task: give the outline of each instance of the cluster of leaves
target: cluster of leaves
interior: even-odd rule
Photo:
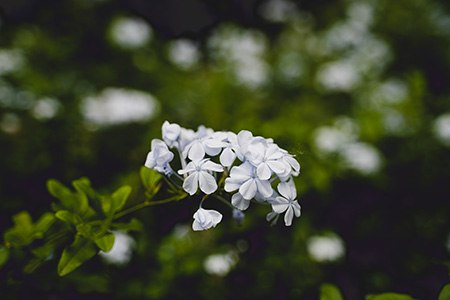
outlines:
[[[151,205],[158,202],[151,201],[161,188],[161,176],[156,172],[143,167],[141,171],[141,178],[146,191],[146,200],[134,206],[126,207],[130,195],[132,190],[130,186],[122,186],[111,194],[105,195],[99,193],[92,188],[90,181],[86,178],[82,178],[72,181],[74,191],[65,186],[56,180],[52,179],[48,181],[47,187],[51,195],[60,201],[51,204],[53,212],[46,212],[34,223],[29,213],[24,210],[13,217],[14,226],[4,232],[4,245],[0,247],[0,267],[6,264],[12,251],[16,250],[27,249],[31,251],[32,257],[24,267],[24,273],[30,273],[37,269],[42,263],[52,259],[60,253],[58,265],[58,275],[64,276],[72,272],[86,261],[96,255],[100,251],[108,252],[112,249],[115,240],[114,231],[128,232],[141,230],[142,226],[140,221],[134,218],[125,223],[116,221],[120,218],[140,208]]]

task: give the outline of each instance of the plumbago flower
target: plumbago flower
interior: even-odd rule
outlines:
[[[280,215],[284,213],[284,222],[286,226],[291,226],[294,217],[300,217],[300,206],[297,200],[297,194],[293,178],[300,174],[300,165],[293,155],[281,148],[271,139],[253,135],[250,131],[243,130],[238,133],[223,131],[217,131],[201,126],[196,131],[184,128],[176,124],[165,121],[162,126],[162,140],[156,139],[152,141],[151,150],[147,156],[145,166],[164,174],[171,183],[181,188],[191,196],[202,195],[198,210],[194,214],[192,228],[196,231],[210,229],[222,221],[222,214],[215,210],[203,208],[204,203],[210,199],[215,199],[225,203],[232,209],[232,216],[240,223],[244,217],[243,211],[249,207],[251,202],[270,205],[272,210],[267,217],[268,221],[276,222]],[[179,168],[174,168],[170,164],[174,159],[176,153],[179,157]]]

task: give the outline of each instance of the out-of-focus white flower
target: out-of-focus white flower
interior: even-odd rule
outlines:
[[[346,133],[342,131],[337,128],[331,127],[319,127],[314,133],[315,140],[315,144],[319,151],[326,153],[334,153],[340,150],[346,144],[354,139]]]
[[[435,119],[432,126],[433,133],[436,138],[443,144],[447,146],[450,146],[450,113],[449,113],[442,115]]]
[[[237,256],[234,252],[230,252],[226,254],[216,254],[208,256],[205,260],[203,265],[206,272],[212,275],[223,276],[227,275],[236,264],[238,260]]]
[[[230,192],[238,190],[244,199],[249,200],[256,196],[257,192],[266,197],[270,197],[273,192],[270,182],[267,180],[263,180],[259,179],[256,173],[256,168],[249,163],[245,163],[241,165],[233,167],[230,172],[230,176],[225,181],[225,191]]]
[[[273,22],[284,22],[288,21],[291,17],[296,15],[299,12],[296,6],[293,2],[285,0],[269,0],[263,4],[260,10],[261,15],[266,19]]]
[[[157,139],[153,139],[151,145],[151,150],[148,154],[146,159],[145,166],[148,168],[152,168],[159,172],[164,174],[169,175],[173,172],[169,164],[173,160],[174,154],[170,152],[166,144],[162,141]]]
[[[345,250],[343,242],[338,236],[332,235],[334,236],[314,236],[308,239],[307,244],[307,249],[309,254],[315,261],[322,262],[329,262],[334,261],[340,258],[344,255]]]
[[[207,159],[205,159],[198,161],[192,161],[187,164],[186,168],[178,171],[179,175],[188,174],[183,183],[183,189],[192,196],[197,192],[198,187],[206,194],[210,194],[216,191],[218,186],[215,178],[211,174],[211,172],[223,172],[223,168],[222,166]]]
[[[379,153],[376,148],[368,144],[359,142],[360,143],[352,143],[343,147],[340,154],[348,167],[357,171],[365,175],[371,174],[377,172],[381,166],[381,158]]]
[[[353,89],[360,81],[361,77],[358,73],[355,65],[350,62],[346,61],[336,61],[338,62],[329,63],[323,66],[318,72],[317,79],[320,85],[327,90],[332,91],[349,91]]]
[[[0,75],[17,71],[19,69],[24,65],[25,59],[23,55],[19,50],[13,49],[1,49],[0,52]]]
[[[200,207],[195,213],[193,216],[194,220],[192,227],[194,231],[200,231],[209,229],[216,226],[217,224],[221,222],[222,218],[222,214],[215,210],[207,210]]]
[[[152,95],[140,91],[115,88],[107,88],[98,95],[88,97],[83,101],[81,109],[84,117],[89,123],[98,126],[107,126],[116,124],[120,124],[132,122],[140,122],[149,120],[156,114],[158,107],[158,102]]]
[[[118,19],[113,22],[110,31],[111,37],[114,42],[118,45],[124,48],[132,49],[136,48],[141,47],[147,43],[151,39],[152,35],[152,30],[148,23],[141,19],[137,18],[127,18],[123,17]]]
[[[32,114],[36,119],[41,120],[47,120],[52,118],[57,114],[59,110],[61,105],[57,100],[50,98],[44,98],[37,101],[32,109]]]
[[[278,190],[281,195],[272,200],[271,203],[273,211],[278,214],[285,212],[284,219],[286,226],[291,226],[294,215],[297,217],[300,217],[301,211],[300,206],[296,199],[297,195],[295,186],[292,180],[287,182],[282,182],[278,184]]]
[[[200,58],[200,52],[197,45],[193,42],[189,40],[185,39],[182,39],[171,42],[169,50],[169,58],[174,64],[183,69],[189,69],[196,65]]]
[[[109,263],[119,265],[127,264],[130,260],[132,255],[132,251],[135,244],[134,240],[131,236],[127,234],[122,232],[114,231],[113,233],[115,237],[114,245],[110,251],[106,252],[100,251],[99,255]]]
[[[213,57],[224,61],[230,66],[237,83],[245,85],[251,88],[257,88],[266,82],[268,77],[269,68],[263,57],[266,49],[267,42],[263,34],[257,31],[251,30],[244,30],[229,26],[224,26],[215,32],[208,42]]]

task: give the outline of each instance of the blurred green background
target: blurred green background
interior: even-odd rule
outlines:
[[[86,175],[97,189],[110,192],[121,184],[130,184],[139,191],[139,168],[143,165],[152,138],[159,138],[164,119],[194,129],[203,124],[216,130],[250,130],[256,135],[271,137],[282,147],[295,154],[303,169],[296,181],[303,215],[290,228],[280,224],[271,228],[264,219],[268,207],[251,206],[241,227],[223,207],[224,218],[216,229],[203,232],[191,232],[192,215],[199,205],[188,201],[149,208],[138,213],[146,228],[142,233],[123,236],[120,240],[126,251],[115,258],[98,256],[65,278],[58,278],[53,260],[31,275],[23,275],[20,265],[12,263],[0,271],[0,295],[7,299],[317,299],[320,285],[326,281],[339,287],[346,299],[363,299],[365,294],[387,292],[407,293],[419,299],[435,299],[442,286],[449,282],[450,246],[450,4],[444,0],[289,1],[285,0],[211,1],[205,0],[167,1],[57,0],[0,0],[0,232],[12,225],[11,216],[25,209],[35,218],[48,209],[53,200],[46,190],[46,180],[53,177],[65,183]]]

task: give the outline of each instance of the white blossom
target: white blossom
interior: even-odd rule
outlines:
[[[301,213],[300,209],[300,205],[296,199],[297,195],[295,186],[292,180],[287,182],[282,182],[278,184],[278,190],[281,195],[275,198],[275,201],[272,201],[272,208],[274,212],[278,214],[285,213],[284,217],[285,225],[287,226],[291,226],[294,215],[294,213],[296,217],[299,217]]]
[[[210,150],[205,143],[209,136],[213,134],[213,130],[209,128],[203,126],[199,126],[198,130],[195,133],[193,140],[189,143],[182,149],[182,153],[184,158],[188,158],[193,161],[197,161],[203,159],[206,153],[210,155],[216,155],[215,150]]]
[[[148,154],[146,159],[145,166],[149,168],[152,168],[161,173],[168,175],[173,172],[171,168],[170,169],[169,162],[173,161],[174,153],[170,152],[166,144],[162,141],[157,139],[153,139],[151,143],[151,150]]]
[[[207,210],[200,207],[193,215],[194,221],[192,225],[193,230],[196,231],[200,231],[209,229],[216,226],[217,224],[221,222],[222,218],[222,214],[215,210]]]
[[[256,193],[258,192],[265,197],[268,197],[272,195],[272,188],[270,182],[267,180],[260,180],[256,174],[256,168],[249,163],[245,163],[241,165],[233,167],[230,172],[230,176],[225,181],[225,191],[229,192],[233,191],[238,190],[244,199],[249,200],[255,197]]]
[[[297,194],[292,177],[300,174],[300,165],[293,155],[278,146],[272,139],[253,135],[249,130],[241,130],[238,134],[227,131],[216,131],[201,125],[196,131],[184,128],[177,124],[165,121],[162,127],[162,140],[156,139],[152,141],[152,148],[145,163],[145,167],[152,168],[165,175],[169,176],[176,172],[174,177],[169,178],[172,184],[181,188],[191,196],[195,195],[199,189],[211,199],[221,200],[229,203],[233,210],[232,215],[237,219],[242,221],[243,217],[242,211],[248,209],[251,201],[270,204],[272,209],[267,218],[273,225],[283,212],[286,226],[290,226],[294,216],[300,217],[300,206],[296,198]],[[215,226],[222,219],[222,215],[217,211],[203,209],[200,203],[200,208],[194,215],[193,230],[204,230]],[[169,164],[173,159],[175,154],[171,151],[178,151],[181,168],[173,169]],[[278,183],[278,192],[271,186]],[[230,193],[228,197],[224,192]]]
[[[165,121],[162,126],[162,135],[163,139],[165,142],[169,147],[173,147],[176,142],[178,139],[181,133],[181,128],[178,124],[172,123],[172,124],[167,121]]]
[[[249,145],[248,154],[250,161],[257,169],[257,174],[259,179],[266,180],[272,176],[272,172],[277,174],[281,174],[285,173],[286,169],[286,165],[281,161],[283,154],[280,150],[278,146],[274,144],[269,144],[264,140],[260,140]]]
[[[186,168],[178,171],[180,175],[188,174],[183,183],[183,189],[192,196],[197,192],[198,187],[206,194],[211,194],[217,190],[218,186],[215,178],[211,174],[211,172],[223,172],[223,168],[222,166],[207,159],[205,159],[198,161],[192,161],[187,164]]]

